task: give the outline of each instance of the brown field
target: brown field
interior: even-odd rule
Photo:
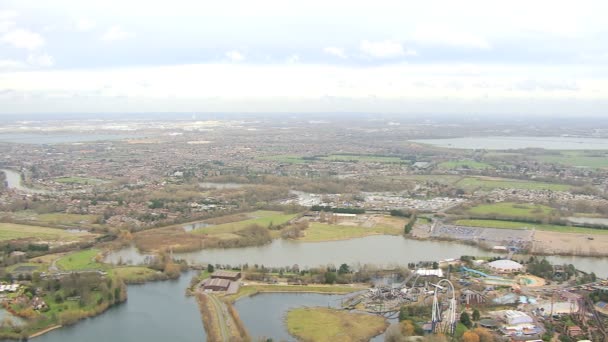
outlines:
[[[532,252],[540,254],[554,254],[594,256],[608,256],[608,235],[604,234],[594,234],[596,235],[573,233],[559,233],[553,232],[536,230],[534,237],[534,242]]]

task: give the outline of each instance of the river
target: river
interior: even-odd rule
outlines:
[[[16,189],[16,190],[28,193],[37,193],[41,194],[44,193],[48,193],[48,191],[40,189],[35,189],[23,186],[22,181],[21,174],[15,171],[6,169],[0,169],[0,171],[4,173],[6,177],[6,183],[8,188]]]
[[[196,301],[193,297],[186,297],[184,293],[194,272],[187,272],[182,274],[179,280],[149,283],[142,285],[128,285],[128,302],[114,307],[99,316],[83,320],[72,326],[60,328],[32,340],[38,342],[58,342],[73,341],[104,342],[108,341],[119,342],[141,341],[152,342],[198,342],[206,340],[204,329]]]
[[[489,137],[467,137],[439,139],[424,139],[410,140],[413,142],[427,144],[442,147],[464,149],[476,149],[499,150],[534,148],[541,148],[551,150],[608,150],[608,139],[592,138],[566,137],[539,137],[517,136],[493,136]]]

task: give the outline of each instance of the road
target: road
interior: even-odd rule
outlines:
[[[232,319],[231,318],[226,309],[223,303],[216,297],[210,294],[204,294],[211,302],[214,306],[217,317],[216,317],[221,334],[222,340],[226,342],[230,341],[230,335],[229,328],[226,322]]]

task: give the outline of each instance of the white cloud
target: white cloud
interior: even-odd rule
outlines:
[[[424,25],[416,27],[410,39],[422,44],[443,45],[484,49],[490,49],[491,47],[490,43],[483,37],[472,33],[440,25]]]
[[[120,26],[116,25],[111,27],[101,36],[101,40],[110,42],[112,41],[116,41],[129,39],[135,37],[135,34],[131,32],[124,31]]]
[[[20,61],[13,60],[9,60],[5,59],[6,60],[0,60],[0,70],[12,70],[21,69],[27,66],[24,63]]]
[[[36,67],[50,67],[54,65],[54,58],[46,53],[41,53],[43,54],[29,54],[28,58],[27,59],[28,64],[29,64]]]
[[[91,30],[96,27],[96,23],[93,21],[89,19],[85,18],[81,18],[75,22],[75,26],[76,30],[82,32],[86,32]]]
[[[225,55],[230,61],[235,62],[240,62],[244,60],[245,60],[245,56],[243,54],[236,50],[232,50],[227,52],[226,51]]]
[[[5,33],[0,37],[0,41],[11,45],[17,48],[32,50],[34,50],[44,45],[45,42],[43,37],[37,33],[33,32],[23,29],[15,29]]]
[[[334,47],[327,47],[322,50],[326,53],[343,59],[347,58],[347,56],[342,48]]]
[[[289,64],[295,64],[300,62],[300,56],[297,54],[293,54],[289,56],[286,61]]]
[[[408,49],[404,49],[403,45],[401,43],[389,40],[379,41],[374,42],[366,40],[363,40],[360,44],[360,50],[365,54],[372,57],[377,58],[395,58],[405,56],[412,56],[417,55],[416,51]]]
[[[5,20],[14,18],[18,16],[18,15],[17,11],[11,10],[1,10],[0,13],[0,20]]]

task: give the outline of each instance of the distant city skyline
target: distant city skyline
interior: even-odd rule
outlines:
[[[226,1],[216,2],[179,0],[168,2],[132,1],[68,1],[0,0],[0,114],[72,112],[339,112],[525,114],[602,116],[608,106],[608,24],[604,18],[608,5],[603,1],[427,1],[423,2],[397,1]]]

